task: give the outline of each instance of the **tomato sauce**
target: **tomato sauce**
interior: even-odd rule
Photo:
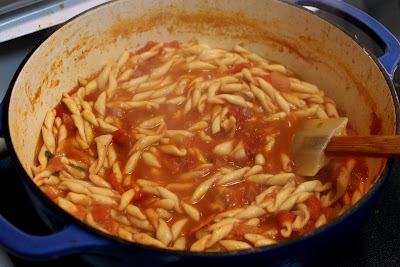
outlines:
[[[187,183],[192,183],[190,190],[177,190],[173,191],[181,202],[189,203],[194,189],[201,183],[223,168],[236,169],[255,166],[255,158],[257,154],[263,154],[267,163],[262,166],[262,173],[275,174],[282,172],[281,154],[291,155],[291,144],[295,134],[301,127],[304,119],[300,119],[291,113],[285,120],[266,120],[268,115],[254,107],[243,107],[227,103],[228,110],[227,117],[233,116],[236,120],[235,133],[232,139],[235,145],[242,141],[246,157],[238,159],[228,156],[216,155],[213,151],[216,146],[227,141],[227,134],[223,128],[218,134],[212,134],[209,127],[204,131],[207,135],[212,136],[212,140],[203,140],[199,131],[195,131],[193,137],[184,137],[171,140],[178,149],[197,148],[208,162],[213,164],[212,168]],[[183,116],[176,116],[184,112],[185,103],[177,105],[161,104],[159,109],[148,110],[144,108],[128,109],[115,106],[107,109],[105,116],[119,121],[118,130],[112,132],[112,143],[120,166],[125,166],[129,158],[129,152],[138,140],[136,128],[144,121],[162,115],[168,130],[186,129],[203,119],[204,114],[211,113],[213,106],[207,106],[202,114],[195,108]],[[131,179],[128,184],[117,179],[117,174],[110,169],[104,170],[104,178],[116,193],[122,194],[129,189],[136,188],[135,195],[131,203],[144,211],[152,206],[157,197],[135,187],[137,179],[142,179],[157,183],[164,188],[173,183],[182,183],[180,176],[195,170],[205,162],[199,162],[195,154],[187,153],[187,155],[180,157],[163,154],[158,159],[163,168],[148,167],[141,158],[134,172],[130,173]],[[252,183],[243,178],[227,185],[213,187],[198,201],[192,204],[200,213],[200,221],[189,220],[182,233],[187,236],[189,246],[197,240],[195,233],[210,226],[218,214],[224,211],[252,205],[256,197],[270,186]],[[78,133],[67,107],[62,102],[54,109],[68,130],[67,145],[59,150],[49,162],[55,174],[63,169],[58,158],[64,156],[88,166],[96,155],[96,145],[94,141],[88,149],[81,149],[74,139]],[[260,224],[256,226],[239,223],[235,224],[232,234],[228,239],[244,241],[244,234],[248,233],[261,234],[272,229],[279,229],[288,222],[293,223],[296,217],[295,211],[279,210],[273,213],[268,213],[260,217]],[[186,77],[200,77],[204,80],[209,80],[227,75],[235,75],[245,68],[251,68],[253,63],[242,63],[232,67],[225,73],[207,70],[196,70],[188,71],[182,62],[170,70],[168,74],[172,80],[179,82]],[[327,208],[322,207],[319,199],[312,195],[305,202],[311,218],[302,230],[292,232],[292,237],[312,230],[317,220],[324,214],[329,222],[338,215],[344,203],[339,202]],[[96,205],[90,208],[94,221],[112,234],[117,234],[118,224],[112,219],[111,212],[112,206],[100,206]],[[157,55],[139,64],[134,77],[150,74],[152,70],[163,64],[162,58],[167,48],[180,48],[179,41],[164,44]],[[356,159],[356,165],[351,174],[350,181],[346,191],[350,196],[365,183],[368,176],[366,162],[362,159]],[[335,184],[341,169],[349,158],[334,158],[314,179]],[[265,75],[254,75],[254,77],[260,77],[282,92],[290,92],[290,82],[287,75],[275,72]],[[134,95],[119,86],[111,100],[130,99]],[[49,187],[44,192],[52,199],[67,195],[65,191]],[[150,50],[158,43],[149,42],[130,56],[134,56]],[[173,210],[169,225],[188,216]],[[269,152],[265,150],[266,138],[272,135],[275,139],[275,144]],[[94,102],[100,94],[99,89],[84,98],[89,102]],[[286,239],[278,230],[276,236],[270,237],[278,241]],[[295,177],[296,185],[310,179],[303,177]],[[275,192],[265,195],[265,200],[277,198]],[[375,119],[373,131],[379,131],[379,121]],[[93,127],[94,135],[98,136],[103,134],[101,130]],[[124,211],[115,211],[121,216],[126,215]],[[37,153],[44,143],[39,141]],[[101,116],[97,111],[93,110],[95,117]],[[187,86],[184,93],[186,96],[189,86]],[[96,74],[89,79],[96,79]],[[257,100],[252,100],[256,107]],[[148,152],[150,148],[146,148],[144,152]],[[78,217],[84,217],[81,213]],[[295,171],[295,166],[291,163]]]

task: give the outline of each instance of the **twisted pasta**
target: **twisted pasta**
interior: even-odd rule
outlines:
[[[78,77],[78,87],[69,94],[64,94],[59,105],[46,113],[37,150],[37,165],[32,167],[33,180],[53,201],[72,215],[101,231],[134,242],[162,248],[197,251],[214,251],[244,249],[270,245],[321,226],[358,201],[367,190],[363,182],[368,174],[362,159],[335,159],[315,177],[302,177],[296,174],[296,167],[291,157],[290,141],[305,119],[339,117],[335,102],[326,96],[317,86],[299,79],[285,66],[271,62],[241,46],[235,46],[233,51],[212,48],[204,44],[180,44],[175,41],[170,43],[150,42],[136,52],[124,51],[118,60],[103,67],[97,76]]]

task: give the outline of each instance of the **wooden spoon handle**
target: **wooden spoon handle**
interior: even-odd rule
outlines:
[[[400,157],[400,135],[386,136],[373,135],[371,136],[338,136],[332,137],[325,150],[325,153],[330,156],[360,156],[393,158],[394,157]]]

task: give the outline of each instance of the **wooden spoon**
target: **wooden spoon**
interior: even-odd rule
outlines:
[[[400,156],[400,136],[393,135],[393,136],[374,135],[368,136],[344,136],[342,135],[346,126],[348,119],[344,118],[337,118],[310,120],[306,121],[302,129],[296,135],[292,144],[292,153],[297,173],[304,176],[315,176],[319,170],[327,164],[330,156],[350,156],[373,157],[380,157],[384,158]]]
[[[325,149],[325,154],[328,156],[353,156],[374,157],[393,158],[400,157],[400,135],[392,135],[388,136],[380,135],[373,135],[369,136],[333,136],[330,140]]]

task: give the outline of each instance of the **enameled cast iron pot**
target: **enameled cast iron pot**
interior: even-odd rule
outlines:
[[[360,224],[372,205],[390,171],[391,162],[380,159],[368,159],[370,174],[368,182],[372,187],[362,199],[342,215],[324,226],[297,238],[270,246],[247,250],[221,253],[194,253],[165,250],[128,242],[105,234],[90,227],[72,217],[48,199],[32,182],[29,166],[33,164],[36,145],[45,113],[60,101],[62,94],[74,87],[78,76],[87,76],[99,70],[104,63],[116,60],[124,49],[135,50],[149,41],[196,40],[218,47],[232,48],[237,43],[272,60],[283,64],[307,81],[317,84],[332,98],[360,135],[377,134],[397,134],[399,125],[398,110],[398,100],[392,84],[392,77],[400,58],[400,47],[398,41],[380,24],[364,13],[342,2],[331,0],[293,0],[289,2],[278,1],[234,0],[215,1],[209,0],[195,1],[173,0],[151,1],[126,1],[113,1],[91,10],[73,19],[54,33],[33,52],[20,68],[14,79],[3,104],[3,131],[10,155],[19,173],[29,197],[43,220],[55,232],[47,236],[33,236],[22,232],[0,216],[0,243],[13,253],[30,259],[47,260],[69,254],[80,253],[86,260],[97,263],[142,264],[150,265],[175,263],[202,265],[213,263],[233,264],[252,261],[269,265],[303,264],[320,256],[337,246]],[[314,6],[346,19],[363,30],[383,48],[385,54],[377,59],[367,51],[358,41],[327,21],[296,4]]]

